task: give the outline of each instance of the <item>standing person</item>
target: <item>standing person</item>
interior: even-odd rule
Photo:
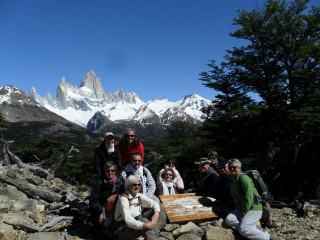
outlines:
[[[154,195],[156,189],[156,185],[154,180],[149,170],[146,168],[142,166],[142,155],[139,153],[133,153],[131,156],[130,164],[127,165],[125,169],[121,172],[121,176],[125,179],[127,179],[130,175],[134,175],[138,176],[141,180],[142,185],[140,189],[142,193],[146,195],[147,197],[152,198]]]
[[[140,153],[142,157],[142,162],[143,164],[144,156],[144,149],[143,145],[140,141],[134,129],[129,129],[123,136],[120,141],[116,143],[116,148],[120,151],[121,155],[121,162],[123,166],[127,166],[130,162],[131,155],[136,152]]]
[[[187,193],[195,193],[198,195],[207,196],[211,196],[215,189],[218,178],[218,174],[210,165],[211,161],[210,159],[201,157],[195,164],[199,165],[200,176],[199,183],[198,187],[196,187],[186,190]]]
[[[256,224],[260,219],[262,215],[262,206],[259,194],[252,181],[250,177],[246,175],[243,175],[240,180],[239,177],[242,173],[241,168],[241,162],[237,159],[233,159],[229,160],[228,164],[228,168],[232,177],[231,190],[231,194],[233,198],[235,204],[236,210],[232,211],[225,219],[226,223],[231,227],[239,231],[241,235],[249,239],[260,240],[269,240],[270,236],[268,232],[257,229]]]
[[[140,193],[142,184],[141,179],[136,175],[130,175],[127,179],[125,183],[125,187],[127,190],[126,194],[122,195],[117,202],[115,212],[115,219],[117,222],[118,227],[117,238],[119,240],[136,239],[142,235],[146,239],[151,240],[155,240],[159,238],[155,234],[154,230],[157,226],[158,219],[159,217],[160,207],[158,203],[149,198],[145,195]],[[153,209],[153,214],[150,221],[142,216],[142,212],[145,207]]]
[[[164,170],[161,175],[161,182],[158,182],[157,185],[156,194],[157,196],[162,195],[173,195],[178,194],[178,191],[175,185],[174,184],[174,180],[176,177],[174,171],[170,168],[168,168]]]
[[[104,166],[107,161],[111,161],[115,163],[120,171],[125,168],[120,164],[120,152],[114,146],[114,136],[112,132],[109,132],[105,133],[104,141],[99,145],[95,148],[94,163],[94,168],[97,178],[104,178],[105,174],[104,173]]]
[[[174,171],[175,178],[173,178],[173,183],[176,189],[180,192],[182,192],[184,189],[184,184],[183,180],[180,175],[180,174],[176,168],[175,167],[175,159],[169,159],[166,163],[163,169],[160,170],[157,176],[157,184],[162,182],[163,179],[162,174],[166,169],[172,169],[173,173]]]
[[[109,161],[104,164],[104,170],[103,179],[97,178],[93,186],[89,200],[89,204],[90,216],[94,227],[94,231],[98,238],[100,235],[101,229],[104,224],[104,206],[108,198],[114,194],[122,194],[124,191],[124,185],[125,181],[122,176],[118,177],[116,175],[116,171],[117,167],[114,162]],[[113,234],[112,230],[110,230],[110,236]]]

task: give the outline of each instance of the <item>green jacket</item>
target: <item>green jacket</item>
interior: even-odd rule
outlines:
[[[240,175],[242,174],[241,170],[237,175],[232,177],[231,188],[231,194],[235,203],[236,209],[238,209],[241,213],[243,217],[249,210],[261,210],[262,212],[262,204],[253,204],[254,197],[254,193],[258,195],[258,192],[254,186],[253,182],[249,176],[245,175],[243,175],[240,181],[238,180]]]

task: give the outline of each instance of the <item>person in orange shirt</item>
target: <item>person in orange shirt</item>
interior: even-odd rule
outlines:
[[[115,144],[115,145],[120,152],[121,154],[121,163],[124,167],[125,166],[130,163],[130,159],[132,154],[136,152],[140,153],[142,157],[142,162],[143,164],[144,156],[144,149],[143,145],[140,141],[134,129],[129,129],[123,136],[120,141]]]

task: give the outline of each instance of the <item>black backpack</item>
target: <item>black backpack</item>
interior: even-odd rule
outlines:
[[[259,194],[262,199],[262,201],[265,205],[265,203],[272,200],[272,198],[268,190],[267,184],[265,183],[260,174],[257,170],[247,170],[239,176],[239,180],[241,180],[242,176],[245,175],[249,176],[252,180],[254,184],[254,185],[257,190]]]

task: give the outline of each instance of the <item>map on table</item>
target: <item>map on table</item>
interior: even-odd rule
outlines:
[[[213,211],[211,206],[215,200],[214,198],[208,197],[197,196],[193,193],[189,194],[165,195],[160,195],[159,197],[164,206],[167,215],[169,219],[170,223],[184,223],[190,221],[195,221],[195,222],[215,219],[218,217]]]

